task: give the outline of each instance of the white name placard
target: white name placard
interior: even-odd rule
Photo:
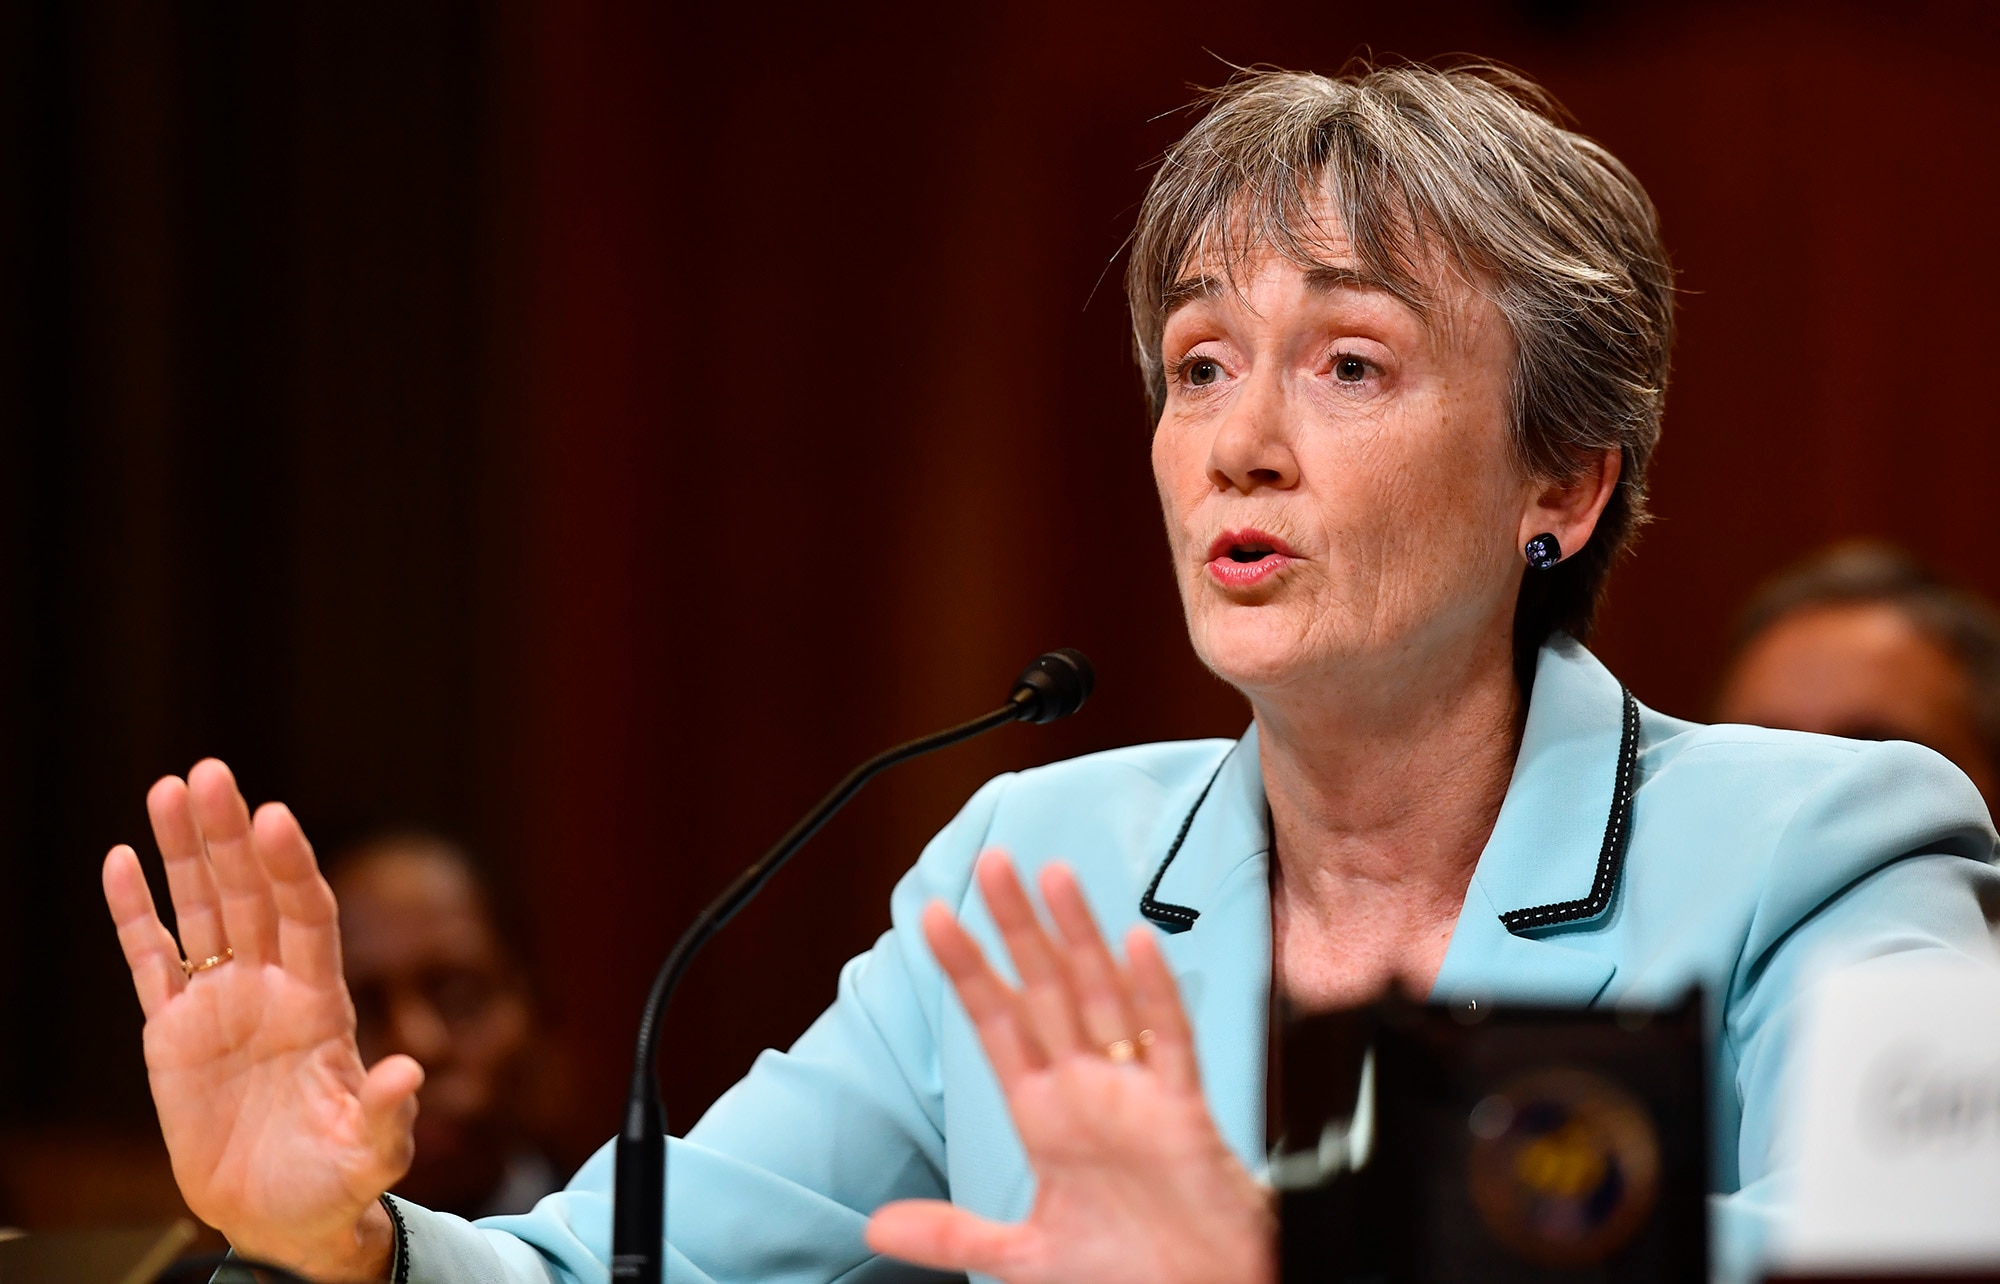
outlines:
[[[1785,1215],[1774,1232],[1773,1265],[1795,1273],[2000,1266],[2000,969],[1915,952],[1835,972],[1814,986],[1789,1075],[1793,1090],[1785,1145],[1796,1161]]]

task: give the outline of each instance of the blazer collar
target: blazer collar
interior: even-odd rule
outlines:
[[[1616,968],[1603,957],[1562,944],[1561,937],[1601,917],[1615,903],[1636,768],[1637,708],[1620,682],[1578,642],[1559,634],[1540,650],[1519,756],[1499,816],[1475,870],[1435,997],[1493,991],[1472,983],[1478,973],[1516,978],[1522,985],[1500,987],[1546,1001],[1587,1002],[1601,990]],[[1141,903],[1142,914],[1169,934],[1188,932],[1221,895],[1240,896],[1238,872],[1248,860],[1262,866],[1272,844],[1254,724],[1215,764],[1202,789],[1179,803],[1187,809]],[[1466,975],[1470,955],[1489,960]]]
[[[1509,929],[1517,933],[1593,919],[1605,913],[1616,893],[1625,843],[1629,840],[1638,743],[1638,708],[1622,684],[1578,642],[1559,634],[1540,650],[1522,743],[1506,797],[1474,876]]]
[[[1268,810],[1262,780],[1257,729],[1254,725],[1215,762],[1200,790],[1179,805],[1187,808],[1139,906],[1143,916],[1171,935],[1190,930],[1226,879],[1247,861],[1267,856],[1271,846]]]
[[[1601,924],[1619,895],[1624,849],[1631,832],[1639,730],[1638,707],[1621,683],[1578,642],[1559,634],[1540,650],[1521,747],[1499,816],[1474,872],[1431,999],[1475,1008],[1483,1001],[1582,1006],[1601,996],[1617,970],[1615,960],[1592,948],[1588,933]]]

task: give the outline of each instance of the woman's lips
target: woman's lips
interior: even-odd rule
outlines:
[[[1206,570],[1224,588],[1247,588],[1268,579],[1295,560],[1296,556],[1285,542],[1263,532],[1252,529],[1225,532],[1210,544]]]

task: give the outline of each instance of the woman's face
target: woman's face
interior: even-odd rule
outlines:
[[[1469,644],[1504,645],[1524,564],[1520,546],[1536,532],[1548,486],[1521,475],[1510,445],[1509,392],[1514,349],[1509,329],[1493,304],[1469,289],[1441,291],[1438,315],[1426,320],[1369,279],[1343,242],[1323,245],[1322,267],[1308,271],[1272,252],[1242,264],[1234,286],[1192,265],[1164,329],[1167,400],[1153,443],[1153,461],[1192,640],[1199,655],[1218,675],[1254,696],[1324,674],[1374,681],[1447,661]]]

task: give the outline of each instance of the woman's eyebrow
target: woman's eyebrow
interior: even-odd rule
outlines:
[[[1362,291],[1397,295],[1385,279],[1358,266],[1336,265],[1317,265],[1304,272],[1307,288],[1316,293],[1343,291]],[[1163,292],[1161,303],[1162,322],[1185,304],[1217,296],[1223,288],[1223,281],[1214,275],[1202,274],[1177,280]]]
[[[1161,302],[1161,315],[1162,323],[1181,307],[1191,302],[1216,296],[1221,291],[1221,283],[1215,276],[1200,275],[1177,280],[1164,291]]]
[[[1434,339],[1449,336],[1455,323],[1453,311],[1446,310],[1442,313],[1410,297],[1384,277],[1357,265],[1320,265],[1305,270],[1305,283],[1309,292],[1321,295],[1344,293],[1379,296],[1411,316],[1422,331]]]
[[[1322,265],[1307,269],[1304,274],[1307,288],[1315,292],[1328,292],[1354,290],[1395,294],[1386,280],[1357,266]]]

